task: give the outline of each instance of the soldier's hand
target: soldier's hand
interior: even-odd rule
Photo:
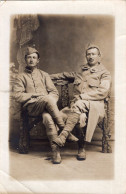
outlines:
[[[42,93],[34,93],[32,96],[32,98],[35,98],[39,96],[42,96]]]
[[[76,101],[81,99],[80,95],[74,95],[75,101]]]

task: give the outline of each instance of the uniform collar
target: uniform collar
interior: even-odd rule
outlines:
[[[101,71],[106,68],[103,66],[104,65],[100,63],[99,65],[92,67],[91,67],[87,64],[83,65],[82,68],[83,71],[90,70],[91,73],[95,73],[96,72]]]
[[[27,65],[25,68],[25,72],[30,73],[30,74],[36,71],[37,69],[38,68],[30,69]]]

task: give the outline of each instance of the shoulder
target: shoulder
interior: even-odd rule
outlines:
[[[102,65],[102,69],[100,74],[101,76],[101,81],[102,79],[110,82],[111,84],[111,74],[110,73],[104,65]]]
[[[38,70],[43,78],[47,78],[51,76],[46,72],[39,69]]]
[[[100,67],[102,71],[104,71],[109,72],[107,68],[105,68],[107,67],[102,64],[100,66]]]
[[[18,74],[16,78],[17,82],[27,83],[25,82],[28,80],[29,74],[29,72],[28,74],[25,70],[24,72]]]
[[[49,75],[48,73],[40,69],[38,69],[38,70],[41,74],[46,76]]]
[[[17,78],[20,79],[24,79],[25,75],[26,77],[26,72],[21,72],[23,73],[18,73]]]
[[[100,64],[98,70],[98,74],[99,72],[101,76],[107,75],[105,76],[111,76],[110,71],[102,64]]]

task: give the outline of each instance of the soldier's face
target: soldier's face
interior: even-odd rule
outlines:
[[[33,53],[29,55],[27,55],[26,60],[27,66],[31,67],[35,67],[39,62],[38,56],[37,53]]]
[[[88,64],[92,66],[97,64],[99,62],[100,58],[100,56],[98,50],[96,48],[92,48],[92,49],[87,50],[86,57]]]

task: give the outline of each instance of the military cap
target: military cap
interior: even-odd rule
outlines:
[[[25,59],[26,57],[26,56],[31,54],[36,53],[38,54],[38,59],[40,55],[39,56],[39,53],[35,48],[31,47],[27,47],[25,54]]]

